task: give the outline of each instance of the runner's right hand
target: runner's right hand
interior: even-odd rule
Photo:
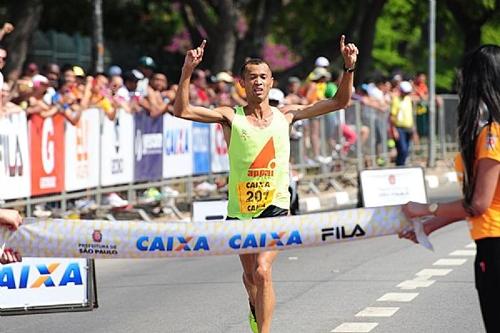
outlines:
[[[204,48],[206,44],[206,40],[203,40],[199,47],[196,48],[188,51],[185,58],[184,66],[190,69],[193,69],[201,63],[203,57],[204,49]]]

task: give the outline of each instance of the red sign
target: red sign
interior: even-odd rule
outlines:
[[[32,195],[38,195],[62,192],[64,188],[64,126],[65,120],[62,115],[58,115],[45,119],[36,114],[31,116],[29,123],[30,139],[32,170],[31,175]]]

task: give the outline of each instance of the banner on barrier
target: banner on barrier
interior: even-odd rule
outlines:
[[[99,186],[99,159],[100,153],[99,149],[100,127],[100,110],[96,108],[83,110],[79,122],[74,126],[68,123],[66,127],[65,136],[66,157],[65,158],[65,187],[67,191],[71,191],[95,187]]]
[[[30,163],[28,145],[28,126],[25,112],[18,112],[0,117],[0,198],[2,200],[26,197],[30,195]]]
[[[63,116],[59,114],[48,118],[43,118],[37,114],[33,114],[29,122],[29,126],[31,155],[31,191],[32,195],[38,195],[62,192],[64,190],[65,170],[65,165],[64,126],[65,120]]]
[[[46,220],[24,225],[15,232],[4,230],[0,231],[0,243],[18,250],[25,256],[67,257],[110,258],[146,258],[196,256],[249,253],[270,250],[294,249],[307,246],[316,246],[345,241],[360,240],[380,236],[396,234],[406,228],[412,227],[412,223],[406,219],[399,206],[346,210],[315,214],[244,221],[195,222],[191,223],[179,222],[164,223],[160,222],[113,221],[95,220],[80,221],[70,220]],[[414,225],[420,244],[429,244],[420,224]]]
[[[101,138],[101,185],[106,186],[133,182],[134,152],[132,148],[134,144],[134,122],[133,115],[118,108],[116,118],[110,121],[107,117],[103,117],[103,122]]]
[[[193,174],[197,175],[210,173],[211,168],[210,159],[210,124],[198,123],[194,122],[192,126],[193,150]]]
[[[216,173],[221,172],[225,172],[229,171],[228,148],[224,137],[223,128],[221,124],[211,124],[211,164],[212,172]]]
[[[23,257],[23,262],[0,266],[0,314],[39,312],[50,311],[50,309],[57,309],[61,310],[68,309],[72,310],[85,308],[91,310],[95,301],[91,283],[93,283],[88,259],[76,258],[33,258]]]
[[[163,117],[152,118],[143,110],[134,114],[135,127],[134,144],[134,164],[134,177],[135,181],[142,181],[157,180],[162,178],[163,162]]]
[[[166,113],[163,117],[164,122],[163,127],[163,177],[167,178],[191,175],[193,172],[193,163],[192,130],[193,122],[172,116]]]

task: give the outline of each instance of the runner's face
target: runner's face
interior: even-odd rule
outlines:
[[[269,91],[272,88],[273,82],[272,74],[270,68],[264,63],[260,64],[251,64],[247,65],[245,73],[244,80],[242,83],[245,88],[246,93],[248,101],[254,101],[261,102],[267,99]]]

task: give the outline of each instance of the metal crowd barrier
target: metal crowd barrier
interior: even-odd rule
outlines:
[[[317,184],[326,181],[327,186],[339,190],[344,186],[346,178],[354,186],[356,182],[357,173],[363,169],[381,167],[376,159],[383,159],[386,165],[390,165],[391,155],[390,138],[388,134],[388,120],[389,112],[383,113],[356,102],[346,109],[319,118],[320,124],[320,146],[321,158],[312,155],[311,144],[306,144],[309,139],[303,136],[291,141],[291,157],[292,167],[303,175],[302,183],[313,192],[321,191]],[[218,177],[227,177],[227,171],[223,170],[216,172],[210,170],[204,174],[173,177],[152,181],[134,182],[109,186],[101,186],[40,196],[10,199],[0,198],[1,207],[26,207],[26,214],[31,217],[33,205],[54,202],[58,202],[61,210],[66,210],[68,200],[89,197],[94,197],[97,204],[101,203],[102,196],[114,192],[126,193],[130,203],[137,202],[137,192],[153,187],[173,186],[181,190],[178,198],[191,203],[196,195],[193,189],[195,184],[204,181],[211,181]],[[429,143],[427,138],[421,138],[421,145],[412,147],[409,164],[425,161],[428,156],[428,146],[433,145],[440,160],[450,159],[448,153],[457,151],[456,122],[456,108],[458,100],[457,95],[440,95],[443,102],[437,110],[436,141]],[[342,133],[347,129],[356,135],[356,141],[347,148],[347,139]],[[5,154],[5,148],[0,139],[0,150]],[[0,164],[5,163],[0,154]]]

